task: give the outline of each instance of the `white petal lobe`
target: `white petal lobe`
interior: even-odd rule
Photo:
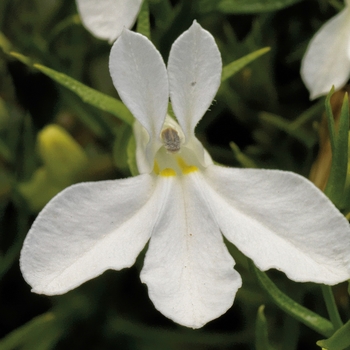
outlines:
[[[348,222],[322,192],[306,179],[293,173],[275,170],[231,169],[212,165],[205,172],[208,185],[203,187],[221,230],[228,240],[234,244],[262,270],[274,268],[285,272],[290,279],[301,282],[309,281],[332,285],[350,278],[350,231]]]
[[[99,275],[108,269],[118,270],[132,265],[149,238],[158,215],[159,195],[160,189],[156,186],[155,179],[149,175],[142,175],[129,179],[77,184],[68,188],[51,200],[38,216],[26,238],[21,252],[20,265],[24,278],[32,287],[34,292],[50,295],[64,293],[78,286],[84,282]]]
[[[234,263],[225,246],[220,231],[197,190],[186,179],[182,181],[176,178],[170,178],[163,180],[169,182],[169,194],[162,213],[152,235],[141,276],[141,281],[147,284],[150,297],[157,309],[172,320],[188,327],[199,328],[209,321],[220,316],[231,306],[237,290],[241,285],[241,279],[239,275],[233,268]]]
[[[112,43],[120,35],[124,27],[129,28],[135,23],[142,1],[143,0],[102,0],[98,1],[94,0],[76,0],[79,13],[83,24],[92,34],[98,38],[108,40]]]
[[[153,166],[153,158],[156,151],[161,145],[159,138],[160,132],[167,112],[169,95],[168,81],[165,64],[160,54],[149,40],[145,36],[132,32],[128,30],[124,30],[122,34],[114,44],[111,50],[109,65],[113,82],[122,100],[142,126],[146,129],[149,134],[151,142],[147,147],[146,153],[149,164],[149,172]]]
[[[168,70],[170,89],[170,96],[174,112],[185,134],[187,140],[193,135],[195,126],[210,106],[220,85],[222,66],[221,56],[214,39],[212,35],[201,27],[196,21],[192,26],[177,39],[172,46],[169,57],[168,66]]]
[[[348,6],[334,17],[323,25],[310,42],[302,61],[301,70],[301,76],[310,93],[310,99],[314,99],[329,92],[333,84],[336,90],[344,86],[350,75],[350,7]]]

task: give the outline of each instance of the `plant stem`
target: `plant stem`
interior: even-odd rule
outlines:
[[[330,286],[325,285],[321,285],[323,297],[325,301],[328,313],[331,321],[335,329],[336,330],[342,327],[343,323],[341,319],[337,308],[332,290]]]

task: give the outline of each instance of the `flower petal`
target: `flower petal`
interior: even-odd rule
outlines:
[[[314,99],[329,92],[333,84],[336,90],[344,86],[350,75],[350,7],[348,6],[330,20],[324,24],[311,40],[302,61],[301,70],[301,76],[310,93],[310,99]]]
[[[234,263],[225,246],[219,229],[207,207],[193,186],[186,179],[182,180],[177,177],[170,177],[162,180],[169,183],[169,194],[151,238],[143,269],[141,273],[141,281],[147,284],[150,297],[157,309],[172,320],[187,327],[199,328],[209,321],[222,315],[232,305],[236,291],[241,285],[241,279],[238,273],[233,269]]]
[[[213,165],[204,170],[208,185],[202,187],[223,234],[247,256],[251,258],[261,270],[275,268],[286,273],[290,279],[301,282],[310,281],[332,285],[350,278],[350,231],[348,222],[322,192],[306,179],[294,173],[275,170],[239,169],[224,168]]]
[[[22,249],[20,263],[22,273],[25,279],[32,287],[34,292],[51,295],[64,293],[78,286],[84,282],[99,275],[108,269],[118,270],[133,265],[136,258],[147,242],[157,219],[158,207],[162,189],[155,185],[155,178],[146,174],[129,179],[95,182],[78,184],[68,188],[55,197],[39,214],[27,236]]]
[[[142,126],[146,129],[150,137],[150,141],[146,150],[146,155],[149,165],[149,171],[153,168],[153,163],[154,155],[161,145],[160,138],[160,133],[167,111],[169,95],[168,88],[168,81],[165,64],[160,54],[149,40],[143,35],[126,30],[124,30],[122,34],[114,44],[111,50],[109,65],[113,82],[122,100]]]
[[[222,66],[221,56],[217,46],[213,37],[209,32],[204,30],[195,20],[190,29],[184,32],[173,44],[170,52],[168,64],[168,71],[170,90],[170,96],[174,112],[184,132],[187,142],[193,136],[195,126],[202,117],[211,104],[220,85]]]
[[[83,24],[92,34],[98,38],[108,40],[112,43],[120,35],[124,27],[129,28],[135,23],[142,1],[143,0],[102,0],[98,1],[94,0],[76,0],[78,9]]]

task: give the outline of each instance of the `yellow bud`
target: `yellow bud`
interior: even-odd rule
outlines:
[[[44,165],[51,180],[59,184],[70,184],[76,181],[77,175],[83,171],[87,165],[88,160],[82,148],[66,130],[59,126],[51,124],[45,127],[38,135],[38,149]]]

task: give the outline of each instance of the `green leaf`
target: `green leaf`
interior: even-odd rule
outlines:
[[[249,54],[241,58],[230,63],[224,67],[223,68],[221,82],[223,82],[227,80],[227,79],[231,77],[251,62],[255,60],[262,55],[270,51],[270,47],[266,47],[261,49],[260,49]]]
[[[252,262],[252,269],[256,276],[260,285],[267,293],[275,304],[288,314],[304,324],[308,327],[325,336],[328,337],[332,335],[334,331],[334,328],[331,322],[315,313],[309,310],[296,302],[290,298],[280,290],[278,288],[269,278],[265,273],[256,268]]]
[[[317,342],[317,345],[323,348],[323,349],[332,350],[341,350],[345,349],[350,346],[350,319],[344,326],[339,329],[329,338],[325,340],[321,340]]]
[[[266,318],[264,314],[264,310],[265,306],[261,305],[258,310],[257,315],[255,329],[255,349],[258,350],[272,350],[271,346],[269,345],[268,336],[268,331]]]
[[[333,88],[326,98],[326,112],[328,124],[332,153],[332,161],[330,173],[325,192],[326,195],[333,201],[336,206],[341,207],[344,201],[344,192],[347,174],[348,164],[348,143],[349,121],[349,110],[348,97],[347,93],[345,94],[341,110],[340,119],[339,121],[338,132],[335,131],[334,118],[330,101],[330,99],[333,93]]]
[[[320,100],[302,113],[298,116],[297,115],[296,119],[291,122],[290,127],[295,130],[296,130],[309,123],[310,123],[315,120],[318,120],[320,115],[324,112],[324,103],[322,99],[320,99]],[[316,140],[315,135],[313,134],[313,139],[314,137],[316,142]]]
[[[115,166],[119,169],[123,171],[128,171],[129,169],[128,159],[129,159],[126,145],[128,145],[130,138],[132,134],[132,129],[128,124],[124,124],[116,129],[116,137],[113,146],[113,161]]]
[[[80,97],[81,97],[83,101],[99,109],[110,113],[128,124],[132,125],[134,119],[132,115],[124,104],[120,101],[114,98],[104,94],[89,87],[64,74],[39,64],[34,64],[33,67],[34,67],[60,84],[72,91]]]
[[[145,36],[149,39],[151,38],[150,28],[149,11],[148,0],[144,0],[139,13],[137,23],[137,32],[144,35]]]
[[[139,175],[139,173],[136,160],[136,141],[134,135],[132,134],[129,140],[127,147],[127,154],[128,160],[127,160],[131,174],[133,175],[131,176],[135,176]]]
[[[235,142],[230,142],[230,146],[232,150],[237,161],[245,168],[256,168],[258,167],[255,163],[254,161],[241,151],[237,144],[233,143]]]
[[[75,25],[81,25],[81,20],[79,15],[78,14],[74,14],[63,19],[63,20],[56,24],[54,28],[50,31],[49,36],[49,40],[47,41],[52,41],[72,26]]]
[[[81,98],[85,102],[99,109],[110,113],[130,125],[132,125],[134,118],[125,105],[120,101],[112,97],[102,93],[83,84],[63,73],[59,72],[40,64],[33,63],[31,59],[17,52],[11,52],[8,54],[17,59],[28,66],[35,68],[55,81],[73,92]],[[0,40],[0,47],[2,44]]]
[[[0,340],[0,346],[1,350],[12,350],[16,349],[27,350],[47,350],[52,349],[55,344],[60,338],[62,333],[62,329],[56,325],[56,318],[53,313],[46,313],[35,318],[27,323],[23,326],[15,330],[4,338]]]
[[[285,132],[302,143],[310,149],[315,143],[316,139],[314,134],[308,132],[302,129],[297,125],[293,122],[288,121],[280,116],[276,115],[267,112],[263,112],[259,114],[259,118],[265,123],[267,123]]]
[[[1,138],[0,140],[0,157],[1,157],[7,161],[7,162],[12,163],[14,159],[13,155],[9,148]]]
[[[106,119],[101,116],[99,112],[93,113],[81,100],[79,96],[68,90],[63,87],[60,88],[67,90],[63,92],[64,96],[63,98],[64,104],[68,106],[72,113],[78,117],[80,121],[96,135],[101,138],[109,140],[114,136],[112,132],[114,128],[108,123],[106,123]]]
[[[0,46],[5,53],[9,53],[12,49],[12,45],[11,43],[1,31],[0,33]]]
[[[330,139],[332,152],[335,151],[336,147],[336,143],[335,142],[336,136],[334,122],[334,118],[332,109],[330,101],[332,94],[333,96],[334,90],[334,85],[328,94],[325,101],[325,107],[327,119],[329,135]]]
[[[257,13],[275,11],[280,10],[287,7],[302,1],[303,0],[222,0],[218,2],[217,7],[218,10],[225,13]]]
[[[211,0],[199,0],[199,6],[201,13],[206,13],[210,12],[217,11],[225,13],[238,13],[236,14],[259,13],[268,12],[280,10],[287,7],[302,1],[303,0],[219,0],[215,1]]]

